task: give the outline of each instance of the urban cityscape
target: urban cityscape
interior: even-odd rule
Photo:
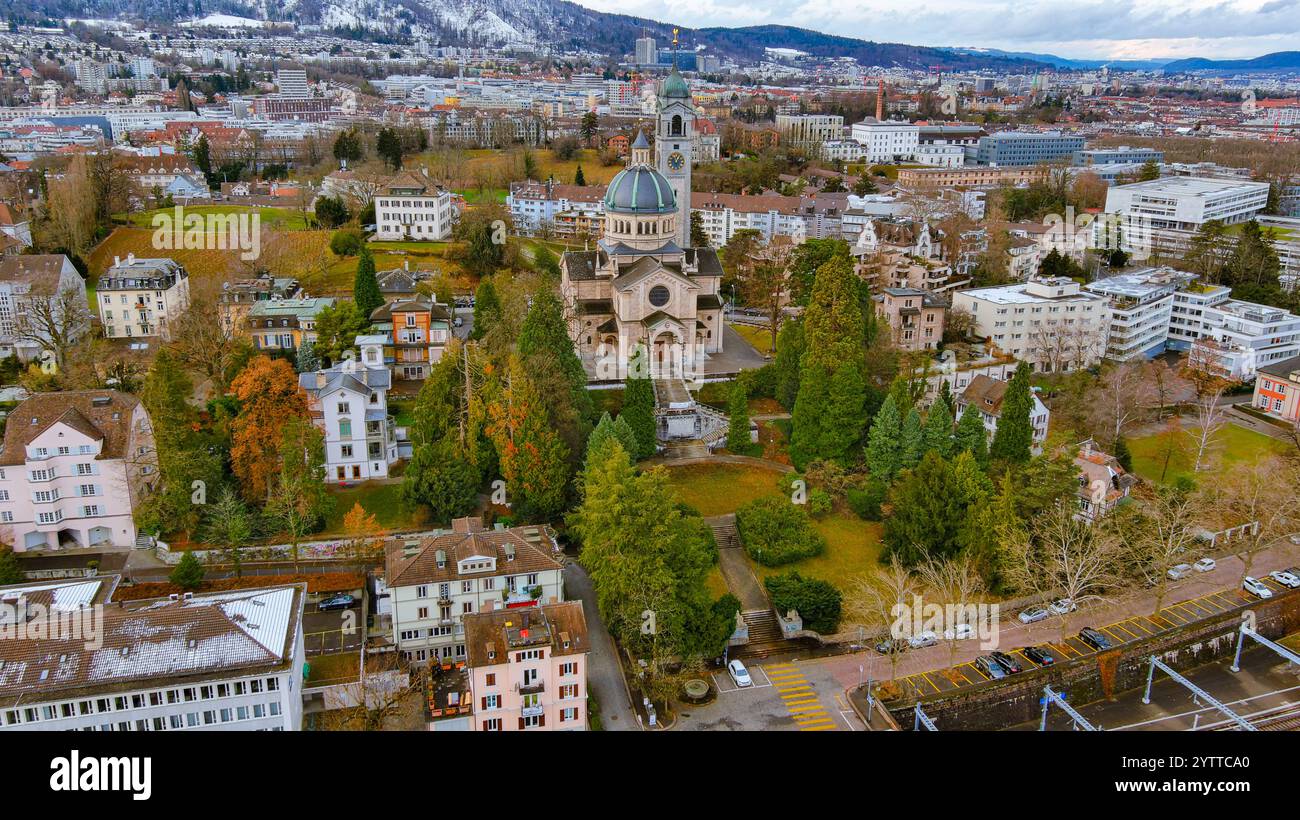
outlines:
[[[0,50],[0,730],[148,733],[159,758],[181,732],[681,732],[1002,733],[1290,731],[1300,728],[1300,126],[1300,17],[1291,3],[1143,4],[1104,24],[1092,0],[991,24],[957,0],[918,10],[883,2],[877,21],[835,2],[804,12],[773,0],[746,9],[513,0],[284,4],[39,0],[8,6]],[[1202,773],[1206,791],[1250,791],[1229,772]]]

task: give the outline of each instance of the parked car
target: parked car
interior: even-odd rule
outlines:
[[[1086,627],[1078,633],[1079,639],[1089,646],[1097,650],[1104,650],[1112,648],[1112,644],[1109,638],[1099,631],[1090,627]]]
[[[1214,570],[1218,563],[1212,558],[1206,557],[1200,559],[1193,564],[1194,569],[1199,572],[1208,572]]]
[[[1287,572],[1299,578],[1300,578],[1300,567],[1293,566],[1286,569]]]
[[[1300,533],[1297,533],[1290,536],[1289,535],[1289,539],[1292,544],[1300,545]]]
[[[960,623],[953,628],[949,629],[944,632],[944,639],[949,641],[970,639],[976,637],[976,631],[970,624]]]
[[[1007,677],[1008,672],[991,656],[979,656],[975,661],[976,668],[993,679],[1001,679]]]
[[[884,639],[875,645],[875,651],[883,655],[889,655],[903,652],[908,649],[907,641],[891,639]]]
[[[462,317],[456,316],[453,322],[454,327],[459,328],[463,326],[464,322]]]
[[[1300,578],[1289,571],[1277,570],[1269,573],[1269,577],[1281,584],[1292,589],[1300,587]]]
[[[738,659],[733,659],[728,664],[728,672],[737,686],[741,688],[749,687],[753,684],[749,673],[742,661]]]
[[[994,651],[989,655],[1009,673],[1014,674],[1023,671],[1022,667],[1016,660],[1006,653],[999,651]]]
[[[1043,607],[1032,607],[1019,613],[1018,619],[1023,623],[1028,624],[1043,620],[1050,616],[1049,611]]]
[[[1054,656],[1043,647],[1033,646],[1029,646],[1021,650],[1022,654],[1032,662],[1040,666],[1050,666],[1054,664],[1055,660]]]
[[[334,595],[319,602],[318,607],[318,611],[323,612],[328,611],[348,609],[355,605],[356,599],[350,594],[340,594]]]
[[[1190,575],[1193,571],[1193,567],[1191,564],[1181,563],[1170,568],[1167,572],[1168,577],[1173,580],[1180,580]]]
[[[1077,605],[1071,598],[1063,598],[1050,603],[1049,608],[1053,613],[1060,615],[1064,615],[1077,610]]]
[[[934,632],[930,631],[926,631],[908,639],[909,646],[914,649],[932,646],[938,644],[938,638]]]
[[[1270,599],[1273,595],[1272,590],[1260,581],[1252,577],[1248,576],[1243,581],[1242,588],[1247,591],[1262,599]]]

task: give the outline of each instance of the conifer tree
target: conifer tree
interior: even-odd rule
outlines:
[[[956,452],[969,452],[973,454],[977,462],[982,468],[987,467],[988,459],[988,443],[987,434],[980,411],[973,404],[967,406],[960,418],[956,429],[954,447]]]
[[[1027,363],[1021,362],[1009,383],[1003,398],[1000,416],[990,450],[990,457],[1014,463],[1025,463],[1030,459],[1033,440],[1032,416],[1033,406],[1033,397],[1029,379],[1030,369]]]
[[[368,323],[372,312],[384,304],[384,300],[378,284],[374,260],[372,255],[367,247],[363,245],[359,257],[356,273],[354,279],[353,298],[360,315]]]
[[[901,430],[901,446],[900,465],[903,470],[913,469],[920,461],[925,452],[925,438],[919,412],[914,406],[907,414],[903,422]]]
[[[473,316],[474,326],[469,338],[480,341],[499,320],[501,312],[501,303],[491,276],[484,276],[480,282],[475,293],[475,302],[473,310]]]
[[[644,347],[639,347],[632,357],[625,382],[623,407],[619,415],[635,433],[637,442],[637,450],[629,455],[635,460],[649,457],[655,453],[657,448],[657,426],[655,416],[655,403],[653,387],[645,364],[647,357]]]
[[[901,464],[901,419],[892,395],[886,397],[874,420],[869,432],[866,453],[866,462],[871,478],[885,485],[890,484],[899,471]]]
[[[738,379],[733,386],[728,407],[729,419],[729,425],[726,443],[727,449],[732,453],[743,454],[751,450],[750,425],[750,419],[748,409],[748,396],[742,381]]]
[[[923,450],[936,452],[942,457],[946,459],[953,455],[953,440],[952,435],[953,419],[949,406],[941,395],[930,407],[925,421]]]

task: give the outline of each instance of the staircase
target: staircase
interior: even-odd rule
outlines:
[[[783,638],[779,624],[773,611],[768,609],[741,612],[742,618],[748,627],[749,633],[749,643],[733,648],[732,656],[742,658],[765,658],[773,654],[791,649],[793,645]]]
[[[715,522],[710,524],[718,549],[740,548],[740,544],[733,515],[727,521]]]
[[[690,440],[676,440],[665,442],[659,455],[665,460],[692,459],[702,459],[710,457],[710,451],[707,445],[696,439]]]

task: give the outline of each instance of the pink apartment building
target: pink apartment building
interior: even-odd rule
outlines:
[[[574,601],[523,609],[494,611],[464,616],[464,623],[468,655],[470,701],[473,706],[472,729],[476,731],[515,731],[586,730],[587,726],[586,672],[589,643],[582,602]]]

